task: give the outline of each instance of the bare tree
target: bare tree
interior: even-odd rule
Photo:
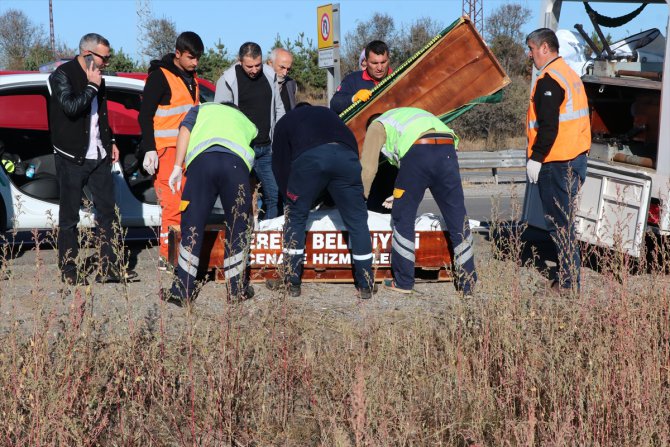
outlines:
[[[422,47],[443,29],[443,25],[430,18],[420,18],[414,22],[397,30],[392,16],[376,12],[368,21],[358,23],[355,30],[345,36],[341,61],[341,68],[343,75],[359,69],[358,63],[360,54],[367,44],[373,40],[382,40],[389,46],[391,66],[397,67]]]
[[[506,3],[497,8],[488,18],[486,22],[486,34],[489,42],[500,36],[505,36],[511,39],[512,41],[522,45],[524,44],[524,35],[522,31],[523,26],[531,15],[530,9],[517,3]]]
[[[360,54],[367,44],[373,40],[381,40],[385,42],[390,46],[395,42],[397,34],[393,17],[387,14],[375,13],[372,18],[364,22],[359,22],[354,31],[347,33],[344,39],[343,50],[341,56],[341,69],[343,75],[359,69],[358,62]]]
[[[31,49],[37,47],[49,47],[43,30],[38,26],[32,23],[25,13],[19,10],[11,9],[0,16],[0,55],[2,64],[5,68],[17,70],[24,69],[25,62],[31,52]]]
[[[402,63],[418,51],[440,32],[445,27],[440,23],[428,17],[418,19],[407,27],[403,27],[396,40],[391,47],[392,59],[396,67]]]
[[[523,75],[529,70],[528,59],[526,55],[524,36],[522,28],[530,16],[530,10],[522,5],[514,3],[507,3],[494,10],[487,20],[486,28],[488,41],[491,49],[507,72],[513,75]]]
[[[166,54],[174,51],[175,47],[175,43],[178,35],[175,22],[166,18],[157,19],[152,17],[144,26],[145,44],[142,53],[152,59],[160,59]]]

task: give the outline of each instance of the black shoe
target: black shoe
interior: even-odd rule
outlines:
[[[171,289],[167,288],[161,288],[159,294],[160,299],[166,303],[175,305],[179,307],[183,307],[189,304],[189,301],[178,296],[172,293]]]
[[[297,285],[291,284],[281,279],[267,279],[266,282],[266,287],[272,291],[286,290],[287,288],[289,296],[294,297],[299,297],[301,294],[301,285],[299,284]]]
[[[360,288],[358,289],[359,293],[359,297],[362,299],[371,299],[373,294],[377,293],[378,289],[377,285],[375,284],[374,283],[372,288]]]
[[[289,288],[288,293],[289,291],[289,296],[294,297],[299,297],[301,294],[301,285],[299,284],[297,285],[289,284]]]
[[[131,270],[127,270],[122,274],[114,269],[110,269],[106,274],[100,274],[96,275],[95,281],[98,283],[116,283],[127,282],[134,279],[138,277],[138,275],[135,271]]]
[[[72,270],[70,271],[65,271],[61,273],[61,279],[64,284],[71,286],[79,285],[80,286],[85,286],[90,285],[85,276],[81,276],[77,274],[76,270]]]
[[[255,292],[254,288],[250,285],[247,285],[247,286],[242,292],[240,296],[240,300],[242,300],[242,301],[251,299],[255,296]]]

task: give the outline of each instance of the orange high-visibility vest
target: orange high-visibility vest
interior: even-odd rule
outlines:
[[[563,101],[560,106],[559,125],[556,139],[543,162],[562,161],[568,161],[589,150],[591,145],[591,133],[588,100],[583,83],[575,71],[568,66],[560,57],[544,67],[538,75],[531,91],[530,102],[527,113],[527,131],[528,143],[527,152],[529,159],[532,154],[532,148],[536,140],[538,131],[537,116],[533,99],[537,85],[537,81],[546,74],[556,81],[563,89],[565,93]]]
[[[176,146],[177,137],[179,132],[179,126],[189,110],[195,105],[199,105],[199,87],[196,78],[196,94],[194,100],[190,92],[182,79],[170,71],[161,67],[161,69],[168,83],[171,93],[170,103],[167,105],[159,105],[153,118],[155,143],[157,149]]]

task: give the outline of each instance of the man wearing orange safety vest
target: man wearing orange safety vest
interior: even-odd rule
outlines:
[[[175,162],[176,144],[180,124],[187,113],[193,106],[199,104],[199,89],[195,71],[205,47],[201,39],[195,32],[183,32],[178,36],[175,47],[175,52],[167,54],[160,60],[152,60],[144,89],[142,103],[138,119],[142,133],[141,149],[143,155],[143,167],[148,174],[155,175],[154,186],[162,213],[159,240],[159,270],[166,270],[168,253],[168,230],[170,225],[179,225],[181,193],[186,182],[182,182],[182,188],[174,195],[167,184]]]
[[[586,176],[587,156],[591,143],[589,111],[588,101],[582,81],[558,54],[559,44],[555,32],[545,27],[530,33],[526,40],[529,50],[529,56],[538,72],[531,94],[527,115],[528,156],[527,167],[528,182],[537,184],[549,232],[556,247],[558,259],[558,274],[551,286],[552,291],[563,293],[578,293],[580,284],[580,255],[574,227],[574,214],[578,191]]]

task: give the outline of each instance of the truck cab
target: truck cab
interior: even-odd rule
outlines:
[[[630,1],[605,1],[591,0],[588,5],[603,16],[610,16],[608,5],[619,3],[629,5],[632,13],[646,14],[636,10],[644,3],[655,4],[653,14],[664,12],[663,29],[650,29],[629,36],[609,45],[596,45],[580,27],[590,22],[603,41],[603,30],[599,29],[597,16],[585,9],[580,17],[581,23],[567,23],[559,21],[563,4],[572,0],[541,0],[541,26],[553,29],[576,29],[593,52],[592,58],[578,72],[584,84],[589,101],[591,117],[592,143],[588,163],[587,177],[581,189],[576,219],[578,237],[587,243],[613,249],[637,257],[642,255],[645,232],[652,231],[661,235],[670,235],[670,124],[670,79],[662,75],[670,72],[670,49],[667,38],[669,4],[664,0]],[[613,28],[606,28],[617,36],[623,33]]]

